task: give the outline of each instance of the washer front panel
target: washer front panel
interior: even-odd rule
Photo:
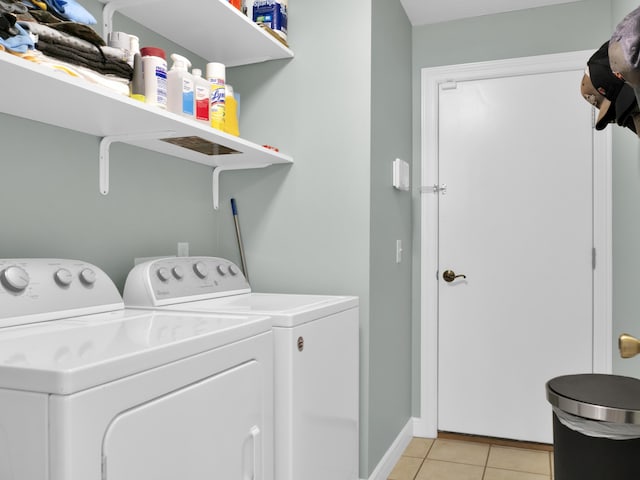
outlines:
[[[261,381],[262,371],[257,361],[251,361],[212,376],[206,379],[127,411],[120,415],[111,423],[104,439],[103,466],[107,480],[154,479],[235,479],[260,477],[254,468],[262,469],[262,406],[264,401]]]
[[[269,332],[154,369],[72,395],[52,395],[50,402],[50,432],[49,437],[51,468],[50,480],[102,480],[103,451],[105,436],[113,421],[123,413],[140,408],[141,413],[145,406],[174,392],[178,393],[186,387],[197,384],[220,373],[254,362],[260,370],[258,384],[262,398],[260,418],[254,422],[263,434],[261,438],[264,470],[264,480],[273,480],[273,334]],[[151,421],[159,424],[166,420],[154,409]],[[231,421],[236,412],[228,412]],[[224,438],[225,431],[215,432]],[[137,450],[133,449],[129,454],[134,457]],[[129,462],[121,457],[117,462]],[[211,398],[212,406],[218,400]]]

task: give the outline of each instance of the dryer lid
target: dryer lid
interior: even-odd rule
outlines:
[[[292,327],[347,310],[358,307],[358,298],[349,296],[311,295],[297,294],[250,293],[205,300],[189,301],[165,306],[162,308],[179,311],[269,315],[273,320],[273,327]]]
[[[152,312],[136,310],[121,310],[55,321],[0,329],[0,388],[4,388],[58,394],[70,394],[169,363],[270,331],[271,325],[270,318],[263,316],[219,315],[202,315],[194,313]]]

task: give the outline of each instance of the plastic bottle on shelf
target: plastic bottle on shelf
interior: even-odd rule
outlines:
[[[209,125],[210,121],[209,113],[210,107],[210,84],[206,79],[202,77],[202,70],[194,68],[192,74],[194,82],[195,102],[195,119]]]
[[[237,113],[237,102],[234,95],[233,87],[227,83],[225,86],[225,113],[224,130],[225,132],[235,136],[239,136],[239,125]]]
[[[173,53],[171,57],[173,64],[167,75],[167,109],[172,112],[190,118],[194,118],[194,81],[192,76],[188,70],[191,65],[190,61],[183,56]]]
[[[134,54],[133,69],[133,75],[132,79],[130,83],[130,97],[139,101],[145,102],[145,92],[143,70],[142,63],[142,59],[139,52]]]
[[[167,68],[166,55],[163,49],[155,47],[143,47],[140,51],[142,58],[144,82],[145,103],[160,107],[166,109],[167,104]]]
[[[224,64],[215,62],[207,63],[206,70],[206,75],[210,85],[210,123],[213,128],[223,130],[225,118],[225,80],[226,72]]]

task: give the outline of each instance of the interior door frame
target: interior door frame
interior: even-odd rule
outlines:
[[[421,69],[421,230],[420,237],[421,257],[420,276],[421,280],[420,317],[420,416],[414,419],[414,435],[429,438],[437,438],[438,424],[438,280],[438,194],[434,192],[434,185],[438,185],[438,146],[439,90],[441,85],[458,81],[477,80],[521,75],[583,70],[593,51],[572,52]],[[593,274],[593,326],[594,330],[593,353],[593,370],[597,373],[611,373],[612,369],[612,142],[611,127],[601,131],[594,130],[593,141],[594,152],[593,169],[593,242],[597,253],[596,264]],[[576,85],[576,95],[579,95],[579,85]]]

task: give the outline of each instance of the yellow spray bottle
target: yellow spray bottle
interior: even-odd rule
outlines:
[[[224,129],[225,113],[225,65],[221,63],[211,62],[206,65],[206,77],[210,84],[210,122],[212,127],[222,130]]]

